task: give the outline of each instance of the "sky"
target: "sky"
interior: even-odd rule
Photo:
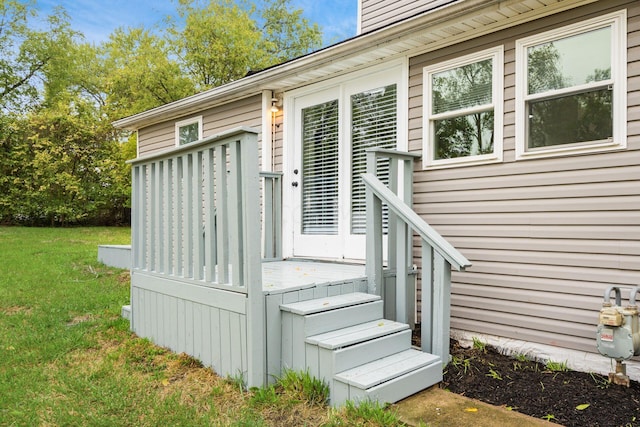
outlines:
[[[109,35],[118,27],[134,27],[142,25],[150,30],[155,25],[162,22],[165,17],[174,15],[178,0],[36,0],[36,6],[42,17],[48,14],[57,6],[62,6],[70,16],[72,28],[84,34],[86,41],[98,44],[107,40]],[[304,11],[303,15],[311,22],[317,22],[322,27],[325,46],[354,36],[356,32],[358,0],[290,0],[291,5]]]

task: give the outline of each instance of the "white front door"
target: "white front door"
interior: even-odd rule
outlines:
[[[365,172],[366,164],[365,149],[372,147],[397,148],[400,134],[399,82],[401,74],[396,69],[370,74],[338,84],[329,85],[291,95],[288,105],[293,114],[293,126],[287,131],[289,146],[286,176],[290,178],[290,183],[285,182],[291,202],[290,220],[292,235],[291,251],[293,256],[338,259],[365,259],[365,194],[360,175]]]

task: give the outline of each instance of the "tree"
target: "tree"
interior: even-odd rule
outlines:
[[[180,0],[178,11],[180,17],[183,21],[183,27],[176,21],[170,22],[168,32],[177,56],[185,66],[197,88],[202,90],[221,85],[243,77],[252,71],[259,70],[307,53],[321,45],[321,34],[317,25],[311,25],[302,16],[300,10],[288,11],[290,7],[289,0],[268,0],[264,2],[264,9],[258,11],[254,3],[243,7],[230,0],[212,0],[206,6],[198,7],[194,0]]]
[[[0,108],[5,111],[16,110],[21,110],[28,106],[37,105],[40,100],[38,90],[41,82],[49,83],[56,80],[51,78],[57,72],[64,70],[64,65],[68,57],[68,50],[76,34],[70,28],[68,17],[62,8],[56,8],[53,14],[47,18],[46,29],[40,31],[32,29],[28,18],[35,18],[35,12],[26,5],[17,1],[7,0],[0,0],[0,65]],[[45,90],[48,94],[55,93],[55,86],[49,90],[45,86]]]
[[[308,20],[302,17],[302,9],[291,10],[290,0],[273,0],[266,3],[266,7],[259,13],[262,21],[263,49],[268,52],[274,63],[280,63],[305,54],[320,47],[322,42],[322,32],[317,24],[310,24]]]
[[[97,57],[102,59],[102,89],[105,93],[106,114],[113,119],[135,114],[185,97],[195,93],[195,86],[189,77],[182,71],[181,66],[172,56],[167,41],[143,28],[120,29],[114,31],[107,42],[97,51]]]

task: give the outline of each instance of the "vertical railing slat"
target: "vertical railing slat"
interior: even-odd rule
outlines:
[[[228,211],[229,200],[228,202],[227,173],[227,149],[226,145],[221,145],[216,148],[215,152],[216,156],[215,160],[216,174],[216,196],[217,238],[217,283],[229,283],[229,273],[228,269],[229,261],[229,242]]]
[[[164,241],[163,237],[164,215],[164,209],[163,204],[165,195],[163,185],[163,166],[164,162],[161,160],[156,162],[155,181],[155,189],[154,193],[155,199],[155,205],[154,207],[156,219],[154,232],[155,236],[155,271],[159,273],[164,273],[163,260],[163,249]]]
[[[149,215],[148,219],[149,227],[149,242],[148,265],[150,271],[156,271],[156,259],[157,255],[156,236],[158,219],[157,216],[157,205],[158,201],[157,194],[158,189],[157,184],[157,171],[158,167],[157,162],[153,162],[150,166],[149,177],[149,189],[151,196],[149,199]]]
[[[183,232],[182,222],[183,214],[183,193],[182,184],[184,177],[184,168],[183,166],[184,156],[178,156],[175,160],[173,181],[173,185],[175,204],[173,216],[174,242],[174,275],[179,276],[184,275],[183,256],[184,251]]]
[[[164,200],[163,215],[164,220],[162,234],[164,235],[163,244],[163,273],[168,275],[173,273],[171,260],[172,242],[172,232],[171,221],[173,197],[173,192],[171,187],[172,167],[172,159],[167,159],[164,161],[163,176]]]
[[[421,300],[422,304],[421,333],[421,348],[423,352],[432,353],[433,326],[432,318],[430,314],[433,313],[433,248],[426,242],[422,240],[421,249]],[[429,315],[424,315],[425,313],[429,313]]]
[[[215,210],[214,198],[215,196],[215,190],[213,176],[214,162],[212,149],[206,149],[204,157],[204,179],[205,183],[204,198],[204,258],[205,282],[213,282],[214,276],[216,254],[215,247],[216,249]]]
[[[407,292],[408,280],[408,274],[409,254],[406,252],[408,227],[403,221],[397,221],[395,228],[396,232],[396,242],[397,246],[393,246],[393,252],[397,253],[396,276],[396,320],[403,323],[408,323],[408,311],[407,296],[412,293]],[[395,250],[397,248],[400,250]]]
[[[184,266],[184,277],[190,278],[193,277],[193,233],[192,231],[193,227],[192,218],[194,206],[193,187],[193,155],[190,153],[183,157],[183,201],[184,211],[182,220],[183,226],[183,244]]]
[[[271,258],[275,258],[274,243],[274,230],[273,225],[274,217],[273,219],[274,209],[274,184],[273,179],[266,177],[263,181],[263,193],[264,195],[262,200],[264,216],[263,223],[263,237],[264,241],[263,246],[263,257],[268,259]]]
[[[140,251],[141,263],[140,261],[141,268],[148,271],[149,267],[147,262],[148,244],[147,240],[149,223],[147,220],[148,216],[148,199],[149,199],[147,186],[148,182],[147,176],[148,170],[148,165],[144,165],[141,169],[140,186],[140,193],[141,197],[140,206],[140,224],[141,234]]]
[[[275,218],[275,224],[274,228],[275,240],[274,244],[275,248],[275,259],[282,259],[282,242],[283,238],[282,233],[282,196],[282,175],[274,177],[274,200],[275,210],[274,214]]]
[[[229,244],[230,258],[232,281],[236,284],[243,286],[247,285],[244,281],[244,276],[243,267],[241,262],[243,249],[242,245],[243,239],[241,223],[243,218],[241,194],[237,191],[231,191],[227,194],[229,201],[228,222],[230,231],[229,238]],[[230,141],[229,148],[229,188],[234,189],[240,189],[242,185],[242,181],[240,165],[241,163],[240,146],[238,141]]]
[[[392,271],[397,270],[398,266],[398,251],[395,250],[400,231],[402,226],[392,211],[388,211],[387,246],[387,256],[388,268]],[[393,192],[397,194],[398,188],[398,159],[393,158],[389,158],[389,187]],[[367,172],[372,173],[377,176],[377,170],[376,173],[369,171]],[[398,298],[396,298],[396,306],[398,303]]]
[[[192,228],[193,268],[193,278],[196,280],[202,280],[203,251],[203,181],[202,183],[203,176],[202,170],[203,164],[202,155],[202,151],[193,152],[192,197],[193,209],[191,219]]]
[[[379,295],[384,295],[383,283],[384,279],[383,274],[382,213],[382,202],[370,191],[366,191],[366,209],[368,214],[366,217],[366,237],[372,241],[366,243],[366,259],[365,268],[368,281],[368,293]],[[367,152],[367,171],[373,171],[377,170],[377,161],[375,153]]]

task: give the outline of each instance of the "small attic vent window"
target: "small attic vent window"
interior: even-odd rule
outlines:
[[[202,116],[199,116],[176,122],[175,126],[176,142],[176,146],[180,146],[202,139]]]

